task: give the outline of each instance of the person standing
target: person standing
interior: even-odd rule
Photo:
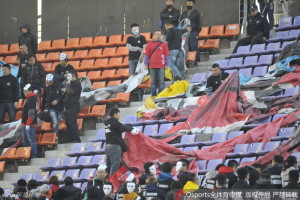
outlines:
[[[161,39],[161,30],[155,30],[153,34],[153,40],[147,44],[144,53],[145,57],[144,58],[144,64],[145,66],[149,66],[151,82],[151,97],[155,96],[163,90],[164,90],[165,86],[164,82],[165,66],[169,66],[169,54],[170,56],[169,50],[167,44],[162,42]]]
[[[282,184],[281,175],[284,158],[280,155],[275,155],[273,158],[272,162],[272,166],[269,169],[271,177],[271,184],[273,184],[276,188],[280,189],[282,188]]]
[[[19,99],[19,84],[17,78],[12,75],[11,72],[11,68],[9,64],[6,64],[2,66],[3,75],[0,79],[0,124],[4,124],[4,118],[6,113],[8,113],[9,117],[9,122],[11,122],[15,121],[16,109]]]
[[[200,17],[200,12],[196,9],[195,8],[195,0],[187,0],[187,10],[182,13],[180,21],[185,20],[183,19],[188,18],[191,22],[191,29],[192,27],[191,34],[190,32],[188,43],[189,41],[189,51],[196,51],[196,62],[200,62],[200,51],[198,47],[198,36],[201,30]]]
[[[135,23],[131,25],[131,31],[132,35],[127,38],[126,46],[129,51],[129,65],[130,75],[132,75],[135,73],[137,65],[140,62],[142,62],[141,57],[141,52],[142,52],[144,47],[147,43],[146,40],[144,36],[140,34],[139,25]]]
[[[243,167],[237,170],[238,180],[232,187],[232,189],[249,189],[253,188],[249,185],[248,180],[249,182],[249,170],[247,168]]]
[[[82,89],[81,83],[78,79],[76,71],[72,71],[67,74],[67,78],[66,87],[62,90],[65,94],[64,102],[64,106],[66,111],[66,124],[67,128],[66,132],[68,140],[68,142],[73,143],[81,143],[81,140],[79,136],[80,135],[77,122],[77,115],[80,110],[80,104],[79,102]]]
[[[54,75],[49,73],[46,77],[46,85],[44,88],[43,93],[43,97],[41,109],[42,111],[47,110],[48,110],[51,118],[52,126],[52,132],[55,132],[58,136],[58,129],[62,116],[63,110],[61,89],[54,79]]]
[[[260,8],[260,11],[263,17],[266,18],[267,18],[268,15],[268,18],[270,26],[270,30],[272,30],[274,26],[274,4],[273,0],[258,0]]]
[[[31,84],[28,84],[24,87],[23,91],[26,99],[24,107],[22,113],[22,122],[21,122],[23,126],[22,129],[22,137],[23,147],[27,147],[31,146],[31,158],[37,158],[37,143],[35,137],[36,130],[37,124],[37,113],[38,103],[36,95],[33,91]]]
[[[40,92],[42,91],[40,90],[44,87],[45,81],[45,72],[44,68],[40,63],[36,61],[36,59],[34,55],[31,55],[28,60],[28,65],[27,63],[26,68],[24,71],[24,80],[22,80],[23,84],[24,85],[31,84],[31,87],[34,89],[32,90],[37,90]]]
[[[138,129],[125,125],[119,122],[120,115],[120,111],[118,108],[114,108],[110,110],[109,115],[111,117],[104,122],[105,128],[106,144],[105,148],[106,162],[108,170],[111,176],[116,172],[119,170],[122,154],[122,152],[126,152],[127,148],[125,142],[122,137],[122,133],[124,132],[131,131],[133,135],[134,134],[138,134],[139,133]]]
[[[224,72],[220,69],[220,67],[218,63],[216,63],[212,65],[212,67],[211,72],[212,70],[212,75],[207,79],[206,90],[206,91],[209,96],[213,93],[219,88],[222,83],[229,75],[228,73]]]
[[[18,42],[19,46],[26,44],[28,48],[28,52],[31,54],[36,54],[38,49],[38,45],[36,36],[32,33],[31,32],[31,28],[29,24],[25,24],[20,27],[20,31],[22,32],[20,36],[19,37]]]
[[[174,0],[166,0],[166,8],[161,11],[160,15],[161,23],[161,27],[164,34],[166,30],[164,26],[166,21],[170,21],[175,27],[177,27],[179,23],[180,13],[180,11],[174,7]]]
[[[68,58],[66,54],[65,53],[61,53],[60,56],[60,62],[55,68],[55,76],[56,80],[59,85],[63,85],[62,84],[67,77],[67,74],[72,71],[75,71],[74,67],[68,63]]]
[[[19,51],[19,62],[18,64],[19,68],[17,76],[18,79],[21,78],[21,83],[24,78],[25,70],[26,70],[26,66],[28,63],[29,57],[33,56],[29,54],[27,45],[26,44],[22,44],[21,46],[20,44]],[[21,88],[25,87],[23,86],[25,85],[21,85]]]

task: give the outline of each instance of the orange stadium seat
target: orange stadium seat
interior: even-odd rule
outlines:
[[[39,145],[39,143],[42,137],[42,134],[35,134],[35,138],[38,145]]]
[[[0,160],[6,160],[12,156],[16,154],[17,148],[11,148],[7,149],[5,152],[4,150],[1,156],[0,155]]]
[[[18,120],[22,119],[22,111],[17,111],[16,114],[16,118],[15,116],[16,120]]]
[[[100,57],[111,57],[115,55],[116,53],[116,47],[108,47],[110,48],[105,48],[103,52],[103,55]]]
[[[43,61],[49,62],[54,61],[58,61],[59,59],[60,53],[58,52],[49,52],[47,55],[45,60]]]
[[[38,62],[42,62],[46,61],[46,53],[42,53],[40,54],[36,54],[36,58]]]
[[[209,27],[202,27],[201,31],[198,36],[200,38],[205,38],[209,37]]]
[[[121,45],[122,43],[122,35],[114,35],[110,36],[108,41],[107,46],[114,46]]]
[[[47,122],[42,122],[41,129],[40,127],[41,132],[50,132],[52,130],[51,123]]]
[[[108,58],[104,58],[102,59],[98,59],[96,60],[94,65],[94,69],[101,69],[109,67],[108,66],[109,59]]]
[[[90,79],[88,80],[93,80],[91,81],[96,80],[101,80],[101,71],[92,71],[88,72],[87,77]]]
[[[68,59],[71,60],[73,59],[74,55],[74,51],[63,51],[65,52],[62,52],[66,54]]]
[[[231,37],[238,36],[240,33],[240,24],[228,24],[226,27],[224,37]]]
[[[92,88],[94,89],[105,88],[106,86],[106,82],[104,81],[100,81],[102,82],[95,82],[92,84]]]
[[[188,52],[188,54],[187,61],[190,62],[195,62],[196,60],[196,51],[190,51],[192,52]]]
[[[5,161],[1,161],[0,164],[0,174],[4,172],[5,166]]]
[[[130,92],[121,92],[117,93],[117,94],[115,98],[111,98],[107,100],[109,100],[109,102],[114,103],[118,103],[116,102],[123,103],[128,103],[130,99]]]
[[[80,65],[80,61],[69,61],[68,63],[73,66],[75,70],[79,69]]]
[[[69,38],[66,43],[66,46],[63,48],[68,50],[69,49],[74,49],[78,47],[79,45],[79,43],[80,39],[78,38]]]
[[[112,69],[110,70],[105,70],[103,71],[101,76],[99,80],[106,80],[115,78],[116,70],[117,69]]]
[[[16,151],[15,155],[10,156],[8,159],[13,160],[28,160],[30,158],[31,154],[31,147],[19,147]]]
[[[63,119],[60,123],[59,127],[59,131],[65,131],[67,127],[66,128],[66,124],[64,120]]]
[[[77,50],[72,58],[74,60],[78,60],[85,59],[86,58],[88,54],[88,50]]]
[[[107,36],[96,36],[94,39],[92,46],[93,47],[103,47],[107,45]]]
[[[87,70],[94,69],[94,59],[90,59],[88,60],[82,60],[81,64],[80,65],[79,69],[83,70]]]
[[[83,37],[85,38],[81,38],[80,41],[79,48],[88,48],[92,46],[93,44],[93,42],[94,38],[92,37]]]
[[[53,70],[55,71],[56,67],[60,62],[53,62],[52,65]]]
[[[80,119],[81,118],[87,117],[91,109],[91,107],[89,106],[84,107],[77,115]]]
[[[118,67],[128,67],[129,65],[129,58],[127,55],[124,59],[123,63],[121,63],[123,64]]]
[[[51,146],[56,144],[56,133],[45,133],[43,134],[42,135],[42,136],[40,140],[39,145],[44,145]]]
[[[65,45],[65,39],[56,39],[58,40],[53,40],[51,48],[51,50],[60,50],[64,49]]]
[[[40,52],[44,51],[48,51],[51,50],[51,40],[49,41],[41,41],[38,46],[38,51]]]
[[[7,44],[1,44],[0,47],[0,55],[10,54],[9,53],[9,45]]]
[[[47,73],[55,72],[54,71],[54,69],[52,63],[41,63]]]
[[[198,40],[198,47],[200,50],[202,46],[203,47],[205,43],[205,40]]]
[[[121,80],[116,80],[112,81],[109,81],[107,85],[108,86],[106,87],[119,85],[123,82]]]
[[[114,54],[115,57],[124,56],[128,56],[129,52],[130,51],[126,48],[128,47],[123,46],[122,47],[118,47],[118,48],[115,55]]]
[[[19,44],[18,43],[14,43],[10,45],[10,48],[9,53],[11,54],[15,54],[19,52]]]
[[[127,34],[123,36],[123,39],[121,44],[119,45],[125,45],[127,41],[127,39],[130,35],[131,34]]]
[[[89,112],[89,117],[101,117],[105,116],[106,109],[106,105],[96,105],[94,106],[93,106],[90,113]]]
[[[19,99],[17,106],[17,108],[15,109],[19,110],[23,109],[24,100],[23,99]]]
[[[17,65],[18,63],[18,56],[16,55],[12,55],[14,56],[6,56],[4,60],[4,62],[8,63],[9,64]]]
[[[138,86],[137,88],[142,89],[150,89],[151,85],[151,79],[149,79],[139,85]]]
[[[122,66],[123,58],[122,57],[119,57],[115,58],[111,58],[109,61],[109,62],[108,66],[111,67],[117,67]]]
[[[123,69],[118,69],[117,73],[116,74],[116,78],[128,78],[130,75],[129,68],[121,68]]]
[[[3,61],[4,59],[4,57],[2,56],[0,56],[0,61]]]
[[[212,26],[210,32],[209,37],[222,37],[224,34],[224,25],[218,25],[216,26]]]
[[[83,72],[77,72],[78,78],[80,78],[86,76],[87,76],[87,72],[85,71]]]
[[[94,58],[98,58],[102,56],[103,50],[104,49],[91,49],[86,57],[88,59]]]
[[[220,39],[208,39],[205,44],[204,47],[205,48],[212,49],[214,50],[219,49],[220,45]]]
[[[149,32],[145,33],[141,33],[141,36],[142,34],[145,38],[147,42],[151,41],[151,33]]]

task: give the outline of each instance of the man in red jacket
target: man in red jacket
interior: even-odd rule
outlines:
[[[145,57],[144,58],[144,62],[145,66],[149,66],[151,81],[151,96],[155,96],[163,90],[164,90],[165,85],[164,84],[164,74],[165,66],[168,66],[169,62],[169,57],[170,55],[169,50],[167,44],[162,42],[161,39],[161,30],[155,30],[153,34],[153,40],[147,44],[147,45],[144,52]]]

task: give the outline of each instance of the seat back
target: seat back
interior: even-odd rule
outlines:
[[[209,37],[209,27],[202,27],[202,28],[198,36],[200,38],[205,38]]]

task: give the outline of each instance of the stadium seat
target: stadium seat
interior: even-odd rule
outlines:
[[[91,117],[101,117],[105,116],[106,110],[106,105],[94,105],[91,110],[91,111],[88,116]]]
[[[23,109],[24,100],[20,98],[17,105],[16,109],[19,110]]]
[[[161,124],[159,128],[158,134],[161,134],[159,135],[163,134],[174,126],[173,123],[167,123],[165,124]]]
[[[97,80],[102,80],[101,77],[101,71],[92,71],[88,72],[87,77],[90,78],[88,79],[92,81]]]
[[[96,36],[94,39],[92,46],[93,47],[103,47],[107,45],[107,36]]]
[[[19,51],[19,44],[18,43],[14,43],[10,45],[9,53],[12,54],[17,54]]]
[[[229,69],[238,68],[243,65],[243,58],[241,57],[239,58],[232,58],[230,59],[228,64],[227,67],[223,67],[226,69]]]
[[[284,38],[284,40],[295,40],[300,33],[300,29],[296,29],[298,30],[290,30],[287,38]]]
[[[100,81],[102,82],[95,82],[92,84],[92,88],[94,89],[105,88],[106,86],[106,82],[104,81]]]
[[[103,59],[98,59],[96,60],[94,65],[94,69],[103,69],[108,67],[108,65],[109,59],[107,58],[101,58]]]
[[[30,158],[31,154],[31,147],[19,147],[14,155],[13,155],[9,157],[8,158],[8,159],[13,160],[28,160]]]
[[[202,47],[202,49],[210,49],[215,50],[219,49],[220,45],[220,39],[208,39]]]
[[[109,38],[107,45],[108,46],[117,46],[122,44],[122,35],[111,35]]]
[[[252,55],[258,55],[262,54],[262,53],[265,49],[265,44],[256,44],[254,45],[253,45],[250,52],[246,54],[247,56]]]
[[[253,143],[249,144],[249,148],[248,146],[247,152],[243,153],[241,153],[243,157],[244,156],[248,157],[252,156],[256,156],[259,152],[262,152],[264,145],[264,143]]]
[[[102,73],[101,77],[100,77],[96,80],[107,80],[112,79],[114,78],[116,73],[116,69],[111,69],[109,70],[104,70]]]
[[[240,57],[245,55],[249,53],[250,53],[251,46],[249,45],[247,46],[242,46],[238,47],[237,52],[235,53],[230,55],[231,59],[233,57]]]
[[[77,143],[73,144],[73,147],[71,152],[65,155],[70,156],[77,156],[81,154],[81,152],[84,152],[86,148],[86,144],[84,143]]]
[[[148,43],[149,42],[151,41],[151,33],[149,32],[145,33],[141,33],[141,35],[143,35]]]
[[[83,37],[85,38],[81,38],[80,41],[78,48],[87,48],[92,47],[94,38],[92,37]]]
[[[245,75],[243,76],[250,77],[252,74],[252,68],[242,68],[244,69],[240,69],[239,72],[239,73]]]
[[[258,60],[258,56],[247,56],[244,61],[243,65],[240,67],[252,67],[256,65]]]
[[[203,45],[204,46],[206,41],[204,40],[198,40],[198,47],[199,49],[203,49]]]
[[[73,179],[78,177],[80,173],[80,169],[70,169],[66,171],[65,176],[66,177],[71,177]],[[78,184],[78,183],[76,183],[73,185],[76,187],[75,184]],[[81,183],[79,183],[79,184],[81,185]]]
[[[239,35],[240,33],[240,24],[228,24],[226,27],[224,37],[234,37]]]
[[[206,169],[202,170],[199,170],[200,175],[201,174],[205,174],[207,171],[214,170],[215,170],[216,166],[220,164],[223,164],[223,159],[212,159],[214,160],[210,160],[208,161]]]
[[[48,183],[49,177],[49,172],[39,172],[35,174],[34,174],[33,178],[40,184],[44,183]]]
[[[199,150],[198,146],[194,146],[192,147],[186,147],[182,150],[185,152],[195,151]]]
[[[142,89],[150,89],[151,83],[151,79],[149,79],[139,85],[138,86],[137,88]]]
[[[229,158],[236,157],[240,157],[243,155],[241,154],[247,153],[247,152],[249,145],[250,144],[236,144],[234,148],[234,151],[231,153],[227,153],[227,157]]]
[[[17,65],[18,63],[18,56],[17,55],[14,55],[10,56],[6,56],[4,60],[4,62],[8,63],[9,64]]]
[[[92,158],[91,162],[86,165],[85,167],[90,168],[96,168],[100,165],[98,164],[104,164],[106,160],[106,156],[104,155],[94,155]]]
[[[198,36],[200,39],[204,38],[208,38],[209,36],[209,27],[202,27],[201,31]]]
[[[38,62],[42,62],[46,61],[46,53],[39,53],[41,54],[36,54],[36,58]]]
[[[193,76],[191,82],[190,80],[191,83],[206,82],[206,73],[195,73]]]
[[[126,115],[124,119],[124,123],[123,121],[124,124],[129,124],[129,125],[133,122],[135,122],[139,121],[138,118],[138,116],[136,115]]]
[[[86,57],[88,59],[97,58],[101,57],[103,50],[101,49],[91,49]]]
[[[291,26],[293,21],[292,22],[292,17],[282,17],[284,18],[280,18],[279,21],[279,27],[274,29],[276,30],[275,31],[287,30],[289,26],[290,27]]]
[[[86,58],[88,54],[88,50],[77,50],[72,58],[72,60],[81,60]]]
[[[158,134],[158,124],[153,124],[155,125],[146,125],[144,129],[144,134],[148,136],[154,136]]]
[[[128,56],[129,52],[129,51],[126,46],[121,46],[123,47],[118,47],[117,51],[116,52],[115,57],[124,56]]]
[[[0,173],[1,175],[4,171],[5,167],[5,161],[0,161]]]
[[[16,114],[16,118],[15,116],[16,120],[21,120],[22,118],[22,111],[17,111]]]
[[[92,142],[96,142],[105,141],[106,140],[105,133],[105,129],[100,129],[98,130],[97,130],[95,138],[92,140],[90,141]]]
[[[276,34],[274,38],[271,38],[266,41],[268,42],[277,42],[284,41],[285,38],[288,38],[289,31],[278,31],[280,32],[276,32]]]
[[[115,55],[116,53],[116,47],[107,47],[109,48],[105,48],[103,52],[103,55],[100,57],[111,57]]]
[[[261,53],[266,54],[278,53],[281,52],[282,48],[281,50],[281,43],[279,42],[277,43],[269,43],[266,47],[266,49]]]
[[[108,67],[111,68],[119,67],[122,66],[123,60],[123,58],[121,57],[117,57],[115,58],[111,58],[109,61]]]
[[[4,149],[4,151],[2,153],[0,157],[0,160],[6,160],[10,158],[11,157],[16,154],[17,148],[7,148],[9,149]]]
[[[0,55],[4,55],[9,54],[9,45],[7,44],[0,44]]]
[[[56,171],[52,171],[49,176],[51,177],[52,176],[56,176],[58,178],[59,182],[62,182],[65,176],[65,170],[60,170],[58,171],[54,170]]]
[[[27,182],[33,178],[34,174],[30,173],[26,173],[28,174],[21,174],[19,178],[19,179],[23,179]],[[15,185],[14,182],[13,185]]]
[[[41,141],[40,139],[39,145],[50,146],[52,146],[56,144],[56,133],[44,133],[42,136]]]
[[[74,69],[78,69],[80,65],[80,61],[69,61],[68,63],[74,67]]]
[[[224,25],[220,25],[216,26],[212,26],[210,30],[210,34],[207,36],[211,38],[211,37],[215,38],[213,37],[220,37],[224,36]]]
[[[220,132],[218,133],[214,133],[212,136],[211,141],[207,141],[201,142],[203,141],[199,142],[196,142],[196,144],[199,144],[207,146],[212,145],[217,143],[226,141],[227,139],[227,137],[228,133],[224,132]]]
[[[266,65],[268,66],[272,64],[273,60],[273,56],[272,54],[270,55],[261,55],[258,60],[257,66],[266,66]]]
[[[63,50],[65,46],[65,39],[55,39],[57,40],[53,40],[51,48],[52,51],[57,50]]]
[[[39,145],[39,143],[42,137],[42,134],[38,133],[40,134],[35,134],[35,138],[38,145]]]
[[[265,145],[264,149],[256,154],[260,155],[263,155],[272,151],[278,147],[280,146],[281,142],[279,141],[270,141],[272,142],[267,142]]]
[[[87,72],[85,71],[83,72],[77,72],[78,78],[80,78],[86,76],[87,76]]]
[[[47,122],[45,122],[43,121],[40,129],[42,133],[43,132],[50,132],[52,130],[51,123]]]
[[[65,52],[62,52],[66,54],[68,59],[71,60],[73,59],[74,55],[74,51],[63,51]]]
[[[259,67],[255,67],[253,71],[253,76],[257,77],[255,76],[261,76],[261,77],[266,75],[267,74],[268,66],[263,66]]]
[[[196,60],[196,51],[190,51],[192,52],[188,52],[188,54],[187,61],[191,63],[194,63]]]
[[[52,67],[52,63],[41,63],[41,64],[44,68],[47,74],[48,73],[54,72],[54,69]]]
[[[80,118],[82,118],[87,117],[90,112],[91,108],[91,106],[86,106],[76,115]]]
[[[130,36],[130,34],[126,34],[125,36],[124,34],[122,41],[119,45],[125,45],[129,36]]]
[[[190,146],[194,146],[195,142],[195,135],[183,135],[181,138],[180,143],[176,144],[173,145],[176,147],[183,147]]]
[[[60,53],[58,52],[49,52],[46,57],[44,61],[46,62],[59,61],[59,59]]]
[[[90,70],[94,69],[94,59],[91,59],[87,60],[82,60],[82,61],[79,68],[81,70],[79,71]]]
[[[60,64],[60,62],[53,62],[52,64],[52,68],[54,69],[54,72],[58,64]]]
[[[63,159],[62,159],[60,163],[60,165],[56,166],[54,169],[58,170],[71,168],[71,166],[76,164],[77,162],[77,157],[67,157]]]
[[[47,163],[47,165],[40,168],[41,170],[45,171],[50,170],[57,169],[58,165],[59,167],[61,163],[61,158],[50,158]]]
[[[118,67],[128,67],[129,65],[129,58],[130,57],[126,56],[123,61],[123,63]]]
[[[288,28],[297,29],[295,28],[300,28],[300,16],[297,16],[294,18],[293,25],[288,27]]]
[[[80,156],[75,164],[72,164],[68,167],[71,168],[84,168],[85,166],[86,165],[90,163],[92,159],[93,156],[85,156],[82,154],[80,155],[82,156]],[[85,152],[81,152],[83,153]]]
[[[110,98],[109,101],[111,103],[120,103],[127,104],[130,100],[130,92],[121,92],[117,93],[115,98]]]
[[[96,169],[92,168],[93,169],[89,168],[84,168],[81,172],[79,177],[75,178],[74,181],[77,182],[85,182],[89,180],[90,180],[91,177],[95,177],[96,175]]]
[[[116,74],[116,78],[121,78],[119,79],[124,78],[128,78],[130,75],[129,68],[125,68],[123,69],[118,69],[117,73]]]
[[[229,60],[217,60],[216,63],[218,63],[221,69],[223,69],[227,67],[229,62]]]
[[[69,38],[68,40],[67,38],[66,46],[63,48],[66,50],[72,49],[76,49],[79,45],[80,39],[78,38]]]
[[[121,80],[112,80],[114,81],[110,81],[107,83],[107,87],[120,85],[121,84]]]
[[[51,50],[51,40],[49,41],[41,41],[38,45],[38,52],[48,51]]]
[[[104,154],[105,151],[103,147],[102,146],[102,142],[97,142],[95,143],[89,143],[86,145],[86,149],[85,151],[80,154],[82,155],[89,155]],[[91,157],[92,159],[92,156]]]

